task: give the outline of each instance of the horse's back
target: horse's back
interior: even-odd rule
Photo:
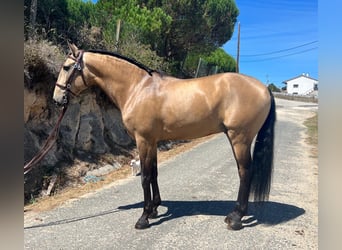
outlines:
[[[203,105],[208,107],[208,109],[215,109],[219,108],[226,109],[231,109],[235,106],[241,110],[246,109],[254,109],[270,103],[270,96],[267,87],[257,79],[246,75],[235,73],[222,73],[199,78],[183,80],[179,79],[173,79],[164,87],[165,95],[169,99],[165,99],[174,105],[176,104],[174,102],[185,107],[191,105],[189,106]]]
[[[250,76],[238,73],[227,72],[198,78],[186,79],[179,79],[170,77],[165,79],[164,83],[165,85],[165,90],[172,92],[168,94],[177,93],[181,92],[185,93],[184,89],[185,90],[191,90],[187,94],[192,94],[193,91],[201,91],[210,96],[211,93],[221,93],[226,96],[233,95],[246,96],[253,95],[257,96],[268,95],[267,87],[257,79]]]
[[[245,75],[233,73],[224,73],[205,77],[185,80],[173,79],[166,83],[163,91],[165,97],[160,105],[160,113],[163,124],[163,129],[170,134],[175,133],[180,133],[189,135],[189,137],[195,137],[195,134],[202,136],[209,134],[221,132],[230,129],[243,126],[256,121],[257,127],[261,126],[257,120],[262,120],[268,111],[264,111],[269,103],[269,94],[267,88],[260,82],[256,79]]]

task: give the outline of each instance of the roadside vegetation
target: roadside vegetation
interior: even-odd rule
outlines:
[[[220,72],[235,71],[236,61],[224,51],[220,47],[229,40],[232,36],[239,12],[234,0],[200,0],[178,1],[132,0],[100,0],[96,3],[80,0],[62,0],[58,1],[48,0],[24,0],[24,34],[26,49],[32,44],[31,40],[38,41],[43,41],[59,48],[67,52],[67,41],[75,43],[81,49],[101,49],[111,51],[116,51],[137,60],[153,69],[160,70],[178,77],[193,77],[197,67],[199,58],[206,59],[208,63],[217,65]],[[50,50],[46,46],[43,50]]]
[[[309,144],[313,146],[312,153],[312,157],[317,158],[318,156],[318,115],[316,112],[315,115],[312,117],[307,119],[304,123],[304,124],[307,128],[307,137],[306,139]]]

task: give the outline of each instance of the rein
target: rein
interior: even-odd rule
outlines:
[[[42,160],[42,159],[48,152],[51,149],[55,142],[56,141],[59,130],[59,126],[65,113],[67,109],[67,106],[63,106],[62,112],[61,113],[57,121],[57,122],[48,138],[47,139],[44,145],[40,150],[24,167],[24,175],[31,171],[34,166],[35,165]]]
[[[56,141],[59,130],[59,127],[63,117],[67,109],[68,97],[65,93],[63,97],[64,101],[62,111],[58,119],[56,124],[47,139],[45,143],[38,153],[24,166],[24,175],[31,171],[36,164],[42,160],[44,156],[48,153]],[[81,50],[77,58],[70,55],[68,57],[76,62],[73,67],[71,72],[66,82],[65,86],[56,82],[55,85],[62,89],[66,91],[66,93],[70,93],[74,96],[78,96],[71,91],[71,84],[75,74],[78,70],[80,72],[82,79],[85,85],[88,86],[85,80],[85,78],[82,70],[84,65],[82,59],[84,51]]]
[[[59,84],[61,83],[56,82],[55,85],[64,91],[63,102],[62,107],[62,111],[58,119],[56,124],[47,139],[45,143],[38,153],[24,166],[24,175],[31,171],[36,164],[41,161],[46,154],[47,154],[54,144],[57,138],[58,133],[60,124],[65,113],[67,109],[68,99],[68,92],[74,96],[78,96],[71,89],[72,85],[72,81],[74,80],[76,72],[80,72],[83,81],[85,86],[89,86],[86,81],[83,71],[84,66],[83,59],[84,50],[80,50],[76,58],[71,54],[68,55],[68,58],[72,59],[76,63],[72,66],[72,70],[67,79],[65,85]],[[131,59],[129,59],[119,55],[109,54],[126,60],[147,71],[151,75],[153,71]]]

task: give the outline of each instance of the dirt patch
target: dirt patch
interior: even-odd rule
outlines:
[[[49,196],[33,199],[32,204],[24,205],[24,212],[38,212],[50,210],[72,199],[78,198],[84,195],[95,191],[114,183],[119,180],[127,178],[131,176],[131,167],[127,163],[122,165],[122,167],[106,175],[102,176],[100,180],[96,182],[89,182],[85,183],[80,181],[78,177],[81,170],[85,168],[84,164],[88,164],[83,162],[76,162],[73,167],[69,170],[67,174],[68,182],[64,184],[63,188],[58,189],[58,191]],[[165,151],[158,151],[158,162],[159,164],[183,152],[188,150],[201,143],[209,139],[214,136],[212,135],[197,139],[184,143],[175,145],[174,147],[169,150]]]

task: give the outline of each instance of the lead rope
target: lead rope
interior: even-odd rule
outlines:
[[[49,151],[52,147],[56,141],[59,130],[59,126],[65,113],[67,109],[67,105],[64,105],[61,113],[57,121],[57,122],[48,138],[47,139],[44,145],[40,150],[24,167],[24,175],[31,171],[35,165],[43,159],[43,158]]]

